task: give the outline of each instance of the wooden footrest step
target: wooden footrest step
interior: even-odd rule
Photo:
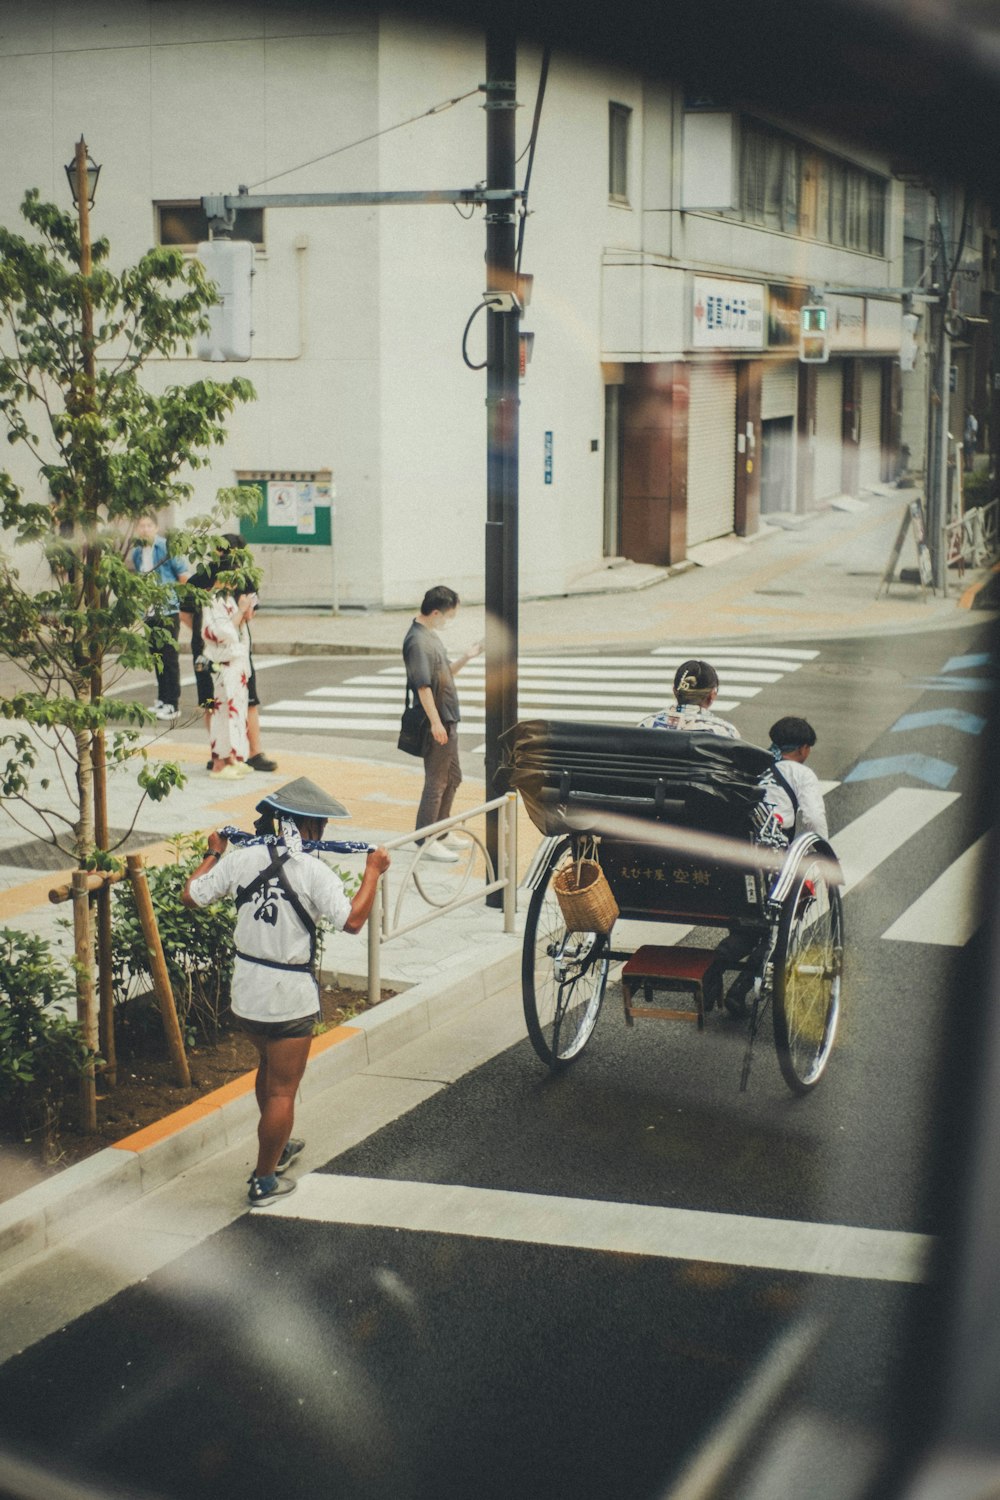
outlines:
[[[696,1021],[700,1029],[704,1024],[703,977],[715,958],[715,950],[680,946],[642,945],[625,963],[621,976],[626,1022],[631,1025],[635,1016]],[[654,990],[677,990],[689,992],[691,1003],[683,1008],[669,1008],[652,1005]],[[641,988],[646,1004],[633,1004],[633,996]]]

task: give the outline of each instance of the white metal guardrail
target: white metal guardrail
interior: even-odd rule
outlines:
[[[395,866],[391,866],[380,879],[368,925],[368,996],[370,1005],[379,1001],[381,985],[381,946],[468,904],[481,901],[492,892],[503,891],[503,931],[509,934],[515,931],[517,884],[517,797],[510,793],[386,843],[389,852],[413,848],[415,857],[407,865],[393,894],[390,888]],[[499,810],[497,864],[495,869],[482,837],[468,824],[494,810]],[[462,845],[455,863],[440,863],[429,859],[430,839],[455,833]],[[404,915],[403,902],[414,894],[431,908],[415,916]],[[485,867],[485,883],[474,877],[481,856]]]
[[[942,527],[942,553],[945,562],[944,575],[944,593],[948,594],[948,569],[958,567],[960,578],[966,567],[986,567],[996,558],[998,551],[998,521],[1000,517],[1000,500],[993,500],[986,505],[974,508]]]

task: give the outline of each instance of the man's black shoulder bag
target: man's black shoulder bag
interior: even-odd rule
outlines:
[[[423,755],[426,736],[429,726],[429,721],[423,706],[414,692],[411,704],[412,689],[408,681],[406,689],[406,703],[401,720],[401,728],[397,743],[398,750],[419,757]]]

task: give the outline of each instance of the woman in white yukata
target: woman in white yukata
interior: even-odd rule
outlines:
[[[221,584],[218,575],[233,571],[231,552],[225,552],[212,567],[212,594],[202,613],[203,655],[210,661],[213,676],[214,698],[210,713],[209,732],[212,766],[210,774],[215,779],[234,779],[254,773],[248,763],[250,751],[247,724],[249,701],[248,687],[250,670],[249,641],[246,625],[256,609],[258,595],[251,591],[234,590],[231,584]],[[226,534],[226,540],[234,548],[245,546],[244,539],[236,534]]]

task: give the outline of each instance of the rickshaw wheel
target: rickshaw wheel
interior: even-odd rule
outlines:
[[[833,1047],[839,1014],[843,965],[843,909],[839,890],[826,881],[821,861],[811,860],[803,864],[782,907],[773,962],[773,1027],[779,1066],[788,1086],[796,1093],[806,1093],[820,1080]]]
[[[524,1013],[529,1036],[538,1057],[554,1071],[562,1069],[579,1056],[595,1028],[607,984],[609,964],[607,939],[599,933],[568,932],[551,882],[556,868],[573,841],[568,836],[555,847],[546,869],[532,893],[526,918],[522,963],[522,986]]]

